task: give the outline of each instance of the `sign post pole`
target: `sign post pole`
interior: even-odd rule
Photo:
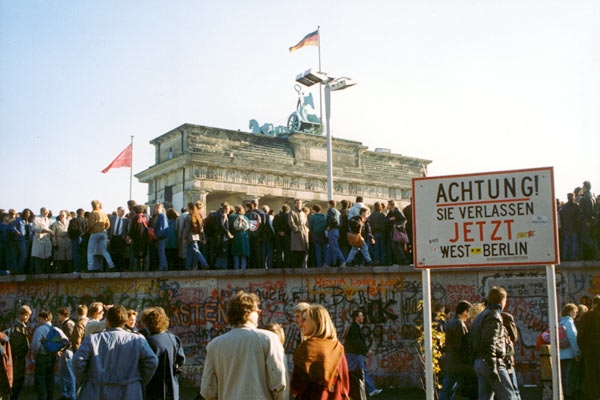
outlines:
[[[434,384],[432,338],[432,322],[431,318],[432,314],[431,305],[431,293],[430,270],[426,268],[422,270],[423,309],[423,314],[424,338],[423,343],[424,349],[425,377],[426,399],[429,400],[434,400]]]
[[[546,265],[546,272],[548,292],[549,308],[549,327],[551,334],[551,339],[550,350],[552,370],[552,376],[553,400],[558,400],[562,399],[561,373],[560,366],[559,350],[557,304],[556,287],[555,266],[554,264]]]

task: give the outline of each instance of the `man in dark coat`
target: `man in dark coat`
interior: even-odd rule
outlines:
[[[281,208],[280,212],[274,217],[273,226],[275,233],[275,267],[278,268],[282,267],[285,268],[289,268],[291,263],[291,237],[290,235],[291,229],[288,222],[290,207],[285,203]]]
[[[344,348],[348,365],[348,369],[351,373],[354,371],[362,371],[364,375],[366,392],[372,397],[381,393],[383,389],[377,389],[369,374],[367,373],[364,361],[364,357],[372,353],[361,331],[361,325],[364,320],[364,315],[361,310],[356,310],[351,313],[352,322],[345,337]],[[351,386],[354,381],[351,379]]]
[[[578,344],[582,352],[583,356],[585,372],[585,383],[584,390],[586,399],[597,400],[600,396],[600,295],[596,295],[592,302],[592,309],[584,314],[580,322],[577,339]]]
[[[465,323],[469,316],[469,310],[472,305],[466,301],[460,301],[457,306],[454,317],[449,321],[445,327],[445,354],[442,362],[444,375],[443,382],[443,388],[439,395],[439,400],[452,399],[456,393],[460,393],[461,389],[464,385],[466,378],[474,373],[471,347],[468,333],[468,329]]]
[[[517,398],[513,386],[512,381],[508,373],[505,359],[507,353],[506,349],[507,335],[501,315],[507,300],[507,291],[501,287],[492,287],[487,296],[488,303],[486,309],[479,314],[474,320],[471,331],[471,336],[475,358],[474,368],[477,375],[479,398],[484,399],[492,398],[493,393],[498,400],[511,400]]]

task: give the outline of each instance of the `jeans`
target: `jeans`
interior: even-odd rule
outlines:
[[[9,254],[11,253],[11,249],[8,243],[0,243],[0,269],[4,269],[8,270],[8,269],[13,267],[14,266],[10,264],[9,259]]]
[[[34,376],[36,391],[38,396],[38,400],[53,400],[54,384],[54,368],[56,360],[56,356],[52,354],[38,354],[35,359],[35,371]]]
[[[73,354],[72,350],[65,350],[59,359],[58,364],[59,386],[61,397],[66,399],[75,400],[76,398],[76,382],[72,364]]]
[[[560,359],[561,367],[561,379],[563,390],[565,396],[571,396],[575,394],[576,379],[573,368],[575,364],[575,359]]]
[[[245,270],[247,266],[247,257],[242,255],[234,255],[233,258],[233,269],[238,270],[236,269],[240,269]]]
[[[341,250],[339,246],[339,228],[334,228],[329,230],[328,235],[328,247],[325,256],[325,264],[328,265],[333,266],[337,265],[338,261],[342,264],[346,261]]]
[[[200,251],[198,245],[198,241],[191,241],[187,246],[186,269],[187,270],[193,269],[197,269],[199,262],[202,267],[208,267],[208,263]]]
[[[579,236],[577,232],[573,232],[565,235],[563,241],[561,252],[562,258],[564,260],[575,260],[579,258],[579,247],[578,249]]]
[[[451,372],[446,372],[442,381],[442,389],[439,393],[438,400],[449,400],[453,399],[456,394],[463,384],[463,375],[459,373]]]
[[[27,240],[19,240],[14,242],[15,244],[15,255],[14,253],[15,261],[15,274],[23,274],[25,270],[25,265],[27,258]]]
[[[368,249],[368,245],[366,239],[363,244],[360,248],[353,245],[346,261],[347,264],[350,264],[353,260],[357,251],[360,250],[364,257],[367,262],[370,263],[372,262]]]
[[[385,262],[386,258],[384,242],[384,235],[380,233],[375,233],[374,236],[375,240],[374,244],[370,245],[373,254],[374,262],[380,265],[387,265]]]
[[[364,356],[360,354],[355,354],[347,353],[345,354],[349,372],[350,371],[359,370],[359,369],[364,371],[365,382],[366,392],[370,393],[376,389],[376,387],[371,378],[369,374],[367,373],[366,368],[364,361]]]
[[[98,271],[99,269],[94,266],[93,258],[96,253],[96,249],[98,246],[99,253],[104,257],[108,264],[110,269],[112,269],[115,267],[111,257],[107,249],[107,237],[106,232],[99,232],[90,234],[87,250],[88,265],[87,266],[89,271]]]
[[[74,272],[81,272],[82,268],[82,252],[81,245],[83,241],[84,240],[80,237],[76,239],[72,239],[71,244],[72,242],[72,256],[73,262]]]
[[[261,267],[265,266],[269,269],[273,268],[274,245],[274,238],[270,237],[263,237],[261,243]]]
[[[312,243],[314,248],[315,263],[314,267],[322,267],[323,263],[323,259],[325,258],[326,247],[326,243],[317,243],[313,241]]]
[[[168,269],[168,263],[166,255],[166,248],[167,240],[166,238],[164,239],[160,239],[156,241],[157,253],[158,251],[159,265],[158,270],[163,271],[167,271]]]
[[[512,382],[507,371],[504,361],[496,360],[497,376],[494,376],[492,370],[483,358],[476,358],[474,366],[478,381],[478,400],[490,400],[494,399],[499,400],[518,400],[514,391]]]
[[[382,239],[384,246],[384,253],[382,257],[384,257],[385,258],[379,261],[384,265],[392,265],[393,263],[393,252],[392,248],[393,246],[392,235],[387,233],[385,234],[384,234]]]

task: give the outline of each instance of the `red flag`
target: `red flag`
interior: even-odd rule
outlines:
[[[132,166],[132,144],[129,144],[105,169],[100,172],[104,173],[108,172],[111,168],[130,167]]]

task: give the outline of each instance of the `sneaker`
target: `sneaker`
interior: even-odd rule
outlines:
[[[384,390],[380,389],[377,388],[375,389],[369,393],[369,396],[372,397],[379,395]]]
[[[339,267],[341,268],[346,267],[346,263],[344,262],[342,263],[341,263]]]

